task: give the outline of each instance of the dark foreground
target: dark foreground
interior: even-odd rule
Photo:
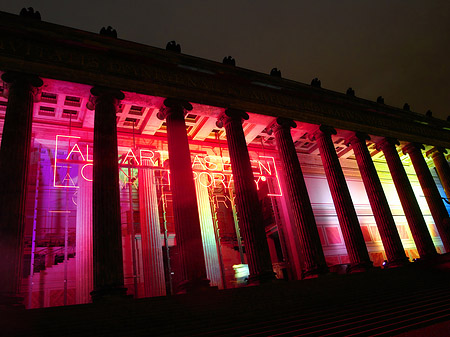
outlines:
[[[438,265],[415,263],[408,267],[390,270],[375,269],[371,272],[351,275],[328,275],[322,278],[302,281],[280,282],[266,285],[195,294],[113,302],[29,310],[2,310],[0,314],[1,336],[247,336],[279,336],[283,335],[296,336],[360,335],[369,336],[381,335],[392,336],[450,336],[450,263],[444,261]]]

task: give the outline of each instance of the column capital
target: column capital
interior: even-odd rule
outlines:
[[[161,120],[163,120],[173,113],[179,113],[184,117],[187,113],[187,112],[192,110],[193,108],[191,104],[187,101],[173,98],[166,98],[163,103],[163,106],[162,106],[157,114],[157,118]]]
[[[108,96],[113,98],[115,100],[115,104],[119,104],[117,103],[125,98],[125,96],[123,92],[117,89],[115,89],[104,87],[94,86],[96,87],[91,88],[90,92],[91,94],[87,103],[86,106],[89,110],[94,110],[96,105],[100,98]]]
[[[325,136],[337,135],[337,131],[333,128],[329,126],[325,125],[321,125],[313,132],[309,133],[308,137],[311,141],[315,141]]]
[[[1,78],[5,83],[10,84],[14,83],[16,81],[24,81],[28,82],[31,86],[38,88],[42,86],[43,84],[43,80],[39,77],[36,75],[17,72],[6,71],[1,77]]]
[[[245,120],[249,120],[249,116],[245,111],[236,109],[228,108],[218,117],[216,124],[217,127],[221,128],[225,125],[232,121],[238,121],[241,123]]]
[[[290,118],[279,117],[269,126],[269,129],[273,130],[275,133],[283,129],[291,130],[289,129],[294,128],[298,125]]]
[[[435,157],[439,155],[440,152],[443,155],[447,153],[448,152],[447,149],[440,147],[434,147],[432,148],[426,152],[426,156],[433,159]]]
[[[346,142],[347,146],[350,145],[352,145],[358,142],[363,142],[365,143],[366,141],[371,139],[369,135],[365,133],[357,131],[358,132],[352,132],[350,136],[346,139]]]
[[[381,149],[382,151],[384,147],[389,144],[390,145],[398,145],[400,144],[398,140],[393,138],[384,138],[382,139],[376,143],[376,149],[380,151]]]
[[[425,148],[422,144],[418,143],[407,143],[402,149],[403,154],[408,154],[413,151],[418,150],[421,152],[421,150],[425,149]]]

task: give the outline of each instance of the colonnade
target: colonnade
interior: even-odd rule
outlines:
[[[27,166],[30,149],[32,116],[35,90],[43,83],[39,77],[7,72],[1,77],[9,86],[9,95],[0,152],[0,273],[0,292],[3,302],[17,303],[24,224],[24,204],[27,181]],[[116,117],[117,107],[124,94],[118,90],[94,87],[91,92],[95,109],[93,175],[93,290],[91,294],[93,300],[125,296],[123,276],[118,167]],[[193,108],[188,102],[167,97],[157,117],[166,121],[175,228],[181,263],[181,292],[193,292],[210,287],[206,269],[196,191],[184,115]],[[261,211],[242,124],[250,116],[241,110],[226,109],[217,121],[217,126],[225,128],[234,182],[240,230],[243,235],[250,274],[248,283],[257,284],[273,280],[274,276]],[[298,232],[303,263],[303,278],[314,277],[328,272],[311,204],[291,133],[296,124],[290,119],[277,118],[272,126],[286,180],[288,200]],[[367,271],[372,266],[355,209],[332,139],[335,129],[322,125],[308,135],[311,140],[317,142],[326,176],[350,261],[348,272]],[[387,256],[388,266],[397,267],[408,263],[392,214],[366,144],[370,136],[354,131],[346,142],[352,147]],[[377,148],[383,151],[416,245],[421,258],[431,258],[438,255],[396,148],[397,140],[385,138],[377,143]],[[410,144],[402,149],[410,156],[446,251],[450,252],[450,219],[422,154],[420,144]],[[450,170],[442,149],[434,148],[429,154],[434,161],[447,196],[450,192]],[[158,238],[150,239],[145,249],[152,251],[152,242]],[[150,193],[147,199],[152,202]]]

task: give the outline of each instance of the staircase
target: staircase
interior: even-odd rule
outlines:
[[[129,299],[101,303],[40,309],[10,311],[0,314],[1,319],[6,320],[2,325],[5,336],[204,336],[391,336],[402,334],[406,336],[423,336],[427,329],[434,329],[432,336],[450,336],[450,269],[448,264],[431,265],[422,263],[415,263],[408,267],[390,270],[375,269],[370,272],[351,275],[330,275],[317,279],[287,282],[281,281],[266,285],[217,291],[213,290],[203,293],[133,300]],[[414,330],[421,331],[419,335],[414,335]]]

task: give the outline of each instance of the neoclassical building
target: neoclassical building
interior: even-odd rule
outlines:
[[[317,277],[331,272],[344,273],[366,272],[372,268],[400,268],[418,259],[433,260],[450,251],[450,171],[446,149],[450,148],[450,122],[412,112],[407,104],[402,108],[388,106],[380,96],[376,102],[358,98],[352,89],[342,94],[322,88],[317,78],[310,85],[284,79],[275,68],[268,75],[237,67],[231,56],[218,63],[182,54],[180,46],[171,41],[165,50],[122,40],[109,28],[95,34],[44,22],[32,11],[22,11],[21,16],[0,12],[0,173],[0,299],[4,305],[22,303],[31,308],[83,303],[131,294],[136,298],[197,291],[211,287],[222,289],[269,282],[276,279],[294,280]]]

